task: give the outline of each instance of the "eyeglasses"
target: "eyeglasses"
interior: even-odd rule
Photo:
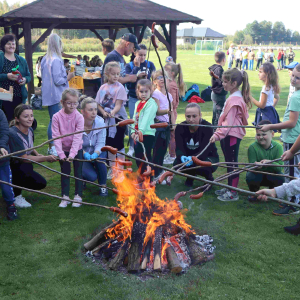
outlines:
[[[67,105],[73,107],[78,105],[78,102],[66,102]]]
[[[156,76],[156,80],[160,80],[164,78],[165,77],[161,75],[157,77]]]

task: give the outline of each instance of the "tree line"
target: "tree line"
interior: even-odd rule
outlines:
[[[298,31],[294,31],[290,29],[286,29],[283,22],[277,22],[273,23],[269,21],[265,21],[259,22],[256,20],[251,23],[247,24],[245,29],[236,31],[233,36],[227,36],[227,41],[232,41],[237,44],[243,43],[248,45],[259,44],[280,44],[284,43],[291,44],[289,43],[296,44],[300,44],[300,35]]]

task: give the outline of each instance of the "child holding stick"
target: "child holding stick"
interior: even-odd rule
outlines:
[[[261,65],[258,76],[260,80],[264,83],[260,96],[259,102],[252,97],[251,99],[253,104],[258,107],[256,111],[255,121],[253,123],[254,127],[262,120],[269,120],[273,125],[280,122],[278,114],[275,108],[278,102],[279,98],[280,89],[278,81],[278,74],[275,68],[271,63],[268,62]]]
[[[136,91],[137,98],[141,100],[136,102],[134,111],[133,118],[135,122],[135,129],[140,131],[143,135],[143,142],[145,149],[146,155],[149,162],[152,162],[152,152],[154,144],[156,130],[149,127],[154,124],[154,120],[157,112],[158,106],[153,98],[151,98],[152,90],[152,84],[150,80],[146,79],[142,79],[137,82]],[[139,138],[138,134],[131,128],[131,137],[135,142],[134,146],[135,156],[138,158],[144,159],[144,151],[142,145],[138,142]],[[140,169],[140,173],[143,173],[147,167],[137,160],[137,164]]]
[[[251,108],[250,88],[247,73],[234,68],[224,72],[222,79],[223,79],[223,88],[230,93],[230,97],[226,100],[223,111],[220,117],[218,124],[220,126],[248,125],[248,116],[249,118],[248,109]],[[242,139],[245,136],[246,132],[244,128],[218,128],[210,139],[210,143],[215,143],[215,141],[221,141],[221,146],[226,162],[238,162],[238,158],[239,146]],[[215,192],[220,201],[235,201],[239,199],[238,195],[236,191],[230,190],[224,188]],[[239,175],[233,175],[228,178],[228,185],[235,187],[238,187]],[[229,165],[226,172],[234,171]],[[242,91],[238,90],[242,84]]]
[[[158,110],[156,120],[157,123],[165,122],[169,123],[170,117],[171,115],[171,123],[175,123],[173,121],[174,117],[173,112],[173,104],[172,106],[173,99],[171,93],[168,94],[170,100],[168,100],[167,96],[167,92],[165,88],[164,82],[164,78],[161,70],[157,70],[153,75],[153,82],[156,89],[153,93],[152,96],[158,105]],[[153,163],[162,166],[165,154],[166,154],[168,145],[170,140],[170,128],[168,127],[166,128],[160,128],[156,130],[155,137],[155,143],[153,153]],[[155,174],[155,182],[161,174],[161,168],[154,168]]]
[[[295,87],[295,91],[291,97],[288,104],[283,118],[283,122],[281,123],[261,126],[261,131],[276,130],[282,130],[282,138],[284,151],[290,150],[300,134],[300,116],[299,118],[300,110],[300,65],[298,64],[294,69],[291,78],[291,85]],[[287,215],[293,213],[298,213],[298,210],[294,207],[288,205],[284,205],[281,209],[273,211],[273,214],[278,215]],[[291,167],[285,168],[284,172],[286,175],[293,176],[300,178],[300,172],[298,168]],[[300,155],[296,155],[290,160],[285,163],[291,165],[298,164],[300,161]],[[299,197],[293,197],[288,200],[293,201],[299,204]]]
[[[84,117],[77,111],[78,101],[78,92],[75,90],[70,88],[63,91],[61,99],[62,109],[53,116],[52,127],[52,134],[53,138],[63,135],[73,133],[77,131],[84,131]],[[82,141],[82,133],[69,136],[53,141],[60,160],[61,172],[70,176],[71,170],[71,162],[73,159],[74,172],[75,177],[82,179],[82,162],[74,160],[74,158],[83,159]],[[70,177],[61,176],[62,197],[64,198],[59,205],[59,207],[64,208],[70,203],[69,193],[70,187]],[[82,202],[83,181],[75,180],[75,193],[74,200]],[[73,203],[71,207],[80,207],[81,203]]]
[[[167,84],[168,92],[172,95],[173,101],[172,103],[173,105],[174,122],[176,123],[177,115],[177,108],[179,104],[179,96],[185,96],[186,86],[183,80],[182,68],[180,64],[170,63],[165,64],[165,70],[167,74],[168,78]],[[164,160],[163,164],[172,164],[176,158],[176,149],[175,134],[174,130],[170,132],[169,154],[167,154]],[[225,57],[225,52],[224,55]]]
[[[98,109],[105,121],[106,126],[109,125],[113,125],[123,120],[127,119],[127,114],[125,109],[124,104],[127,100],[127,95],[126,91],[124,87],[118,80],[120,76],[121,69],[118,62],[110,62],[106,64],[104,72],[104,84],[100,88],[96,96],[95,100],[98,104]],[[124,145],[124,139],[126,127],[112,127],[108,128],[106,136],[106,145],[116,148],[123,153],[125,152]],[[108,152],[108,158],[116,161],[116,156]],[[107,178],[112,179],[113,175],[110,168]],[[124,156],[119,155],[120,159],[124,161]],[[111,162],[111,166],[115,166],[115,162]]]

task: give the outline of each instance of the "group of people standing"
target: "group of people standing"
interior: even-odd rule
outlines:
[[[234,49],[234,44],[231,44],[227,52],[228,58],[228,68],[230,69],[234,64],[235,59],[235,67],[241,69],[250,70],[254,70],[254,61],[257,61],[255,70],[258,70],[260,66],[265,61],[273,64],[277,60],[277,70],[282,70],[287,64],[287,59],[289,64],[293,62],[295,57],[295,53],[291,47],[289,48],[289,52],[282,48],[279,48],[278,51],[277,57],[276,57],[272,48],[264,50],[261,46],[255,54],[253,47],[247,47],[237,46],[237,49]]]

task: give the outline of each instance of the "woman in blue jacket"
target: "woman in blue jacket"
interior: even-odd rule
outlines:
[[[0,53],[0,87],[8,90],[11,85],[13,88],[13,102],[5,101],[0,101],[0,106],[5,114],[9,123],[14,117],[14,109],[20,104],[26,102],[28,93],[25,84],[31,82],[31,76],[26,60],[22,57],[16,54],[15,55],[16,45],[16,37],[12,34],[7,34],[2,37],[0,43],[0,47],[3,52]],[[17,67],[19,65],[18,69],[21,74],[23,78],[20,83],[17,82],[18,74],[12,74],[12,69]]]

